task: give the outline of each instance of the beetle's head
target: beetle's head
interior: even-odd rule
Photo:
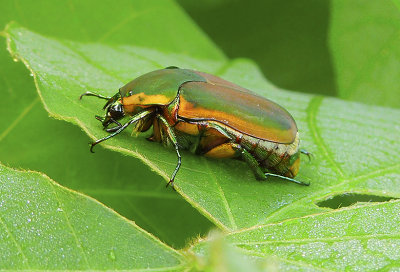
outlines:
[[[119,122],[117,122],[125,116],[124,108],[120,98],[119,93],[109,99],[103,108],[104,109],[106,110],[106,113],[104,117],[96,116],[96,120],[97,119],[102,122],[104,128],[106,128],[112,123],[116,123],[119,127]]]

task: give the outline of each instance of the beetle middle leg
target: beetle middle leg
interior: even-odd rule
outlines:
[[[173,184],[176,175],[178,172],[181,165],[181,157],[178,144],[177,139],[173,130],[167,121],[162,115],[158,114],[156,116],[163,124],[166,129],[165,130],[166,133],[168,137],[174,146],[175,148],[178,159],[178,162],[176,167],[169,181],[166,186],[167,188],[170,184],[172,188],[173,186],[174,188],[174,182]]]

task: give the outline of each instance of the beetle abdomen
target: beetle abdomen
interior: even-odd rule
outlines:
[[[232,135],[235,140],[236,137],[236,143],[240,144],[241,146],[252,154],[258,162],[261,168],[262,168],[267,172],[278,174],[292,178],[297,175],[300,161],[299,153],[300,155],[299,148],[300,139],[298,131],[296,134],[295,140],[290,144],[277,143],[259,139],[248,135],[242,134],[228,127],[226,127],[228,134]]]

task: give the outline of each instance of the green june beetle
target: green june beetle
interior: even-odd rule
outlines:
[[[264,180],[269,176],[276,176],[303,185],[310,184],[293,179],[298,173],[300,162],[300,153],[310,154],[299,149],[299,133],[293,117],[283,108],[277,104],[233,83],[207,73],[172,66],[147,73],[133,80],[124,86],[112,97],[107,97],[91,92],[86,92],[81,95],[80,99],[84,96],[94,96],[108,101],[103,108],[107,111],[104,117],[96,116],[106,130],[111,134],[92,143],[90,149],[92,153],[94,146],[120,133],[130,125],[135,123],[135,129],[139,132],[145,132],[153,125],[153,133],[148,140],[162,143],[174,147],[178,158],[178,163],[167,185],[172,185],[181,164],[180,149],[187,149],[199,155],[214,158],[238,158],[246,162],[258,180]],[[130,119],[123,124],[118,121],[125,117]]]

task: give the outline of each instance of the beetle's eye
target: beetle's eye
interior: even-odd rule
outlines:
[[[112,106],[109,109],[110,116],[115,120],[121,119],[124,115],[123,107],[122,104],[116,104]]]

